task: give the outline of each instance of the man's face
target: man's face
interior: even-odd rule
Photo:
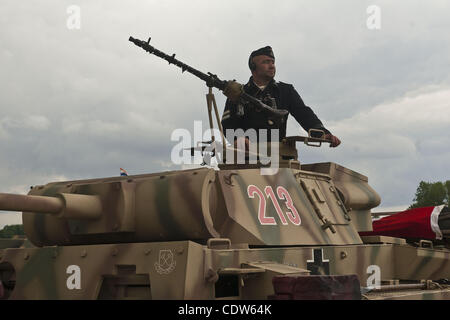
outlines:
[[[269,80],[273,78],[274,78],[276,71],[275,64],[275,60],[272,58],[268,56],[262,55],[260,55],[253,58],[253,62],[255,63],[256,67],[256,69],[252,71],[253,75],[256,77]]]

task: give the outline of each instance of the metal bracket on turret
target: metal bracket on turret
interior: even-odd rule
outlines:
[[[331,223],[328,219],[324,218],[322,221],[325,223],[320,227],[324,230],[328,229],[328,228],[330,229],[332,233],[336,233],[336,231],[334,227],[335,224]]]
[[[224,180],[227,185],[233,186],[232,179],[231,179],[234,175],[238,176],[238,173],[231,172],[228,176],[224,175]]]

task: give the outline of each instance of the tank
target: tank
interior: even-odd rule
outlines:
[[[358,233],[372,231],[371,210],[380,203],[380,196],[370,187],[366,176],[332,162],[301,165],[296,157],[292,157],[298,137],[288,137],[282,141],[280,167],[275,175],[261,175],[257,166],[248,164],[232,165],[222,164],[219,170],[204,168],[139,175],[51,183],[32,187],[28,195],[0,194],[0,210],[22,211],[24,230],[33,246],[0,248],[0,274],[2,299],[294,299],[327,298],[376,299],[428,299],[449,298],[450,290],[442,280],[450,277],[450,251],[444,247],[410,244],[405,239],[381,236],[362,236]]]
[[[303,164],[298,160],[297,141],[318,147],[325,141],[310,134],[306,137],[292,136],[270,144],[269,150],[278,150],[277,169],[271,174],[260,174],[268,166],[262,162],[231,164],[225,161],[216,169],[209,167],[147,174],[50,183],[33,186],[27,195],[0,194],[0,210],[22,212],[23,224],[27,239],[11,239],[0,242],[0,299],[96,299],[213,300],[234,299],[253,300],[276,299],[450,299],[450,251],[446,243],[423,239],[409,239],[377,235],[361,236],[372,231],[372,209],[379,205],[380,197],[370,185],[367,176],[333,162]],[[206,75],[156,49],[145,42],[129,37],[135,44],[206,81],[210,90],[207,98],[210,124],[212,128],[212,106],[218,121],[217,108],[211,92],[213,85],[227,93],[230,82],[222,81],[212,74]],[[234,83],[235,97],[240,95],[277,120],[286,115],[281,110],[275,111],[245,93]],[[204,151],[205,147],[196,147],[191,151]],[[214,137],[206,145],[215,145]]]

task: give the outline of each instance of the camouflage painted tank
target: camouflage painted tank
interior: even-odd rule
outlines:
[[[23,211],[24,231],[35,247],[0,249],[0,277],[2,284],[2,298],[13,299],[216,299],[225,298],[258,299],[285,297],[289,293],[277,292],[273,283],[290,279],[319,279],[326,284],[344,278],[344,284],[352,280],[351,290],[363,288],[364,298],[448,298],[450,290],[438,280],[450,277],[450,251],[444,248],[414,247],[403,239],[376,236],[360,237],[358,231],[371,231],[371,209],[379,204],[380,198],[370,186],[365,176],[334,163],[300,164],[296,158],[281,162],[277,174],[264,176],[259,174],[259,169],[249,165],[222,165],[219,171],[206,168],[143,175],[50,183],[43,186],[34,186],[28,195],[0,194],[1,210]],[[369,292],[364,291],[367,284],[382,285]],[[329,286],[328,298],[333,296],[333,288]],[[370,279],[378,275],[380,281],[375,282]]]
[[[262,164],[221,164],[218,170],[207,168],[129,176],[52,183],[32,187],[28,195],[0,194],[0,210],[21,211],[26,235],[32,246],[21,238],[0,242],[0,299],[362,299],[450,299],[450,289],[447,284],[450,277],[450,250],[431,241],[420,241],[417,245],[400,238],[380,236],[360,236],[360,232],[372,231],[371,209],[380,204],[380,196],[369,186],[367,177],[335,163],[300,164],[297,156],[296,141],[324,143],[321,139],[295,136],[269,146],[279,151],[276,173],[261,175]],[[229,84],[210,74],[206,75],[157,50],[146,42],[130,38],[135,44],[205,80],[210,88],[208,107],[211,126],[213,104],[218,121],[217,107],[211,97],[211,86],[226,91]],[[275,118],[284,115],[243,94],[244,98],[257,105],[260,111],[272,113]]]

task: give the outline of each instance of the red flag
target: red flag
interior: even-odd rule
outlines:
[[[439,227],[438,221],[439,215],[444,207],[444,205],[439,206],[425,207],[412,209],[397,213],[393,215],[385,217],[379,220],[373,222],[373,232],[360,232],[360,236],[381,235],[402,238],[435,239],[442,240],[442,233]]]

